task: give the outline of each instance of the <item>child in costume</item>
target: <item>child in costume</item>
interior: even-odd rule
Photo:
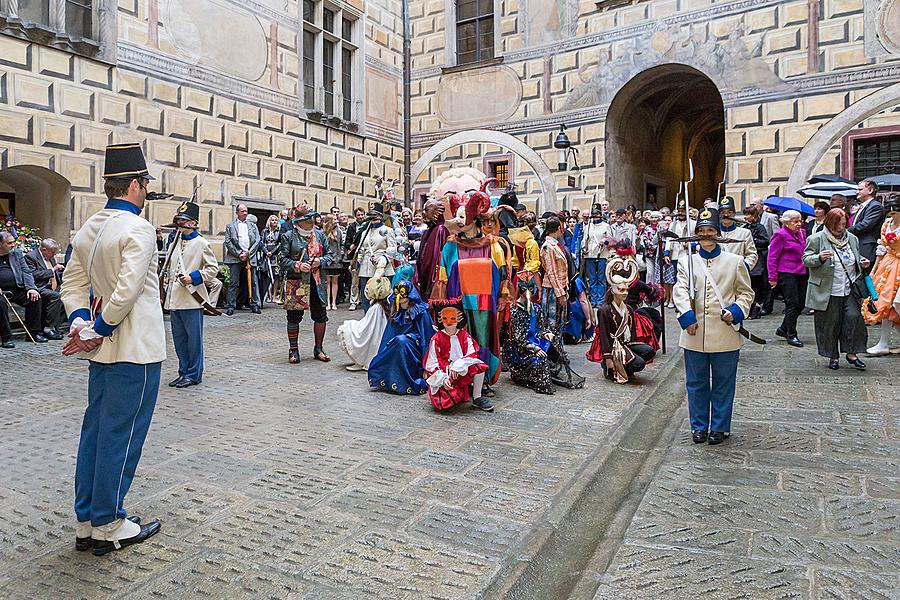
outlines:
[[[432,337],[424,361],[424,369],[429,387],[429,396],[434,407],[440,410],[474,399],[473,406],[488,412],[493,412],[493,406],[489,399],[480,397],[487,365],[478,358],[478,345],[466,331],[458,329],[460,314],[456,307],[446,307],[440,311],[440,321],[443,327]]]
[[[639,271],[630,242],[627,240],[616,247],[616,255],[608,261],[606,273],[608,287],[604,302],[598,310],[598,325],[593,343],[586,355],[588,360],[601,363],[606,377],[621,384],[628,383],[634,374],[643,370],[655,355],[655,347],[639,341],[636,329],[638,315],[632,307],[627,304],[626,299],[633,283],[638,280]]]
[[[346,367],[348,371],[360,371],[367,370],[370,363],[377,354],[391,311],[387,298],[391,292],[390,280],[385,277],[373,277],[366,284],[365,293],[370,302],[370,306],[361,320],[347,320],[337,329],[337,335],[343,349],[354,363]]]
[[[405,280],[395,286],[389,302],[393,308],[393,312],[382,337],[378,353],[369,365],[368,374],[369,385],[380,390],[397,394],[419,395],[425,393],[427,386],[424,378],[422,364],[431,339],[435,330],[425,302],[421,298],[410,280]]]
[[[881,230],[881,235],[876,252],[877,257],[872,270],[871,278],[878,296],[874,304],[876,312],[872,313],[869,309],[870,299],[866,299],[861,313],[869,325],[881,323],[881,334],[879,342],[873,347],[866,350],[869,355],[884,355],[890,352],[889,344],[892,330],[895,325],[900,326],[900,194],[890,194],[883,207],[887,216]]]

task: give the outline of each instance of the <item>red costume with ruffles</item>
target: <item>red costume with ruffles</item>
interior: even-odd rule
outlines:
[[[478,358],[479,346],[465,330],[459,330],[452,336],[440,329],[432,338],[423,363],[430,398],[434,407],[440,410],[471,400],[470,387],[476,374],[487,372],[488,366]],[[444,383],[449,379],[452,383],[449,389]]]

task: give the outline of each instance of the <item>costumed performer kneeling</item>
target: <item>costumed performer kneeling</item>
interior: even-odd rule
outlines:
[[[405,280],[395,286],[389,302],[393,307],[393,313],[383,334],[378,353],[369,365],[368,378],[371,387],[397,394],[419,395],[425,393],[427,386],[424,377],[422,364],[431,339],[435,332],[434,326],[426,304],[421,298],[410,280]]]
[[[429,387],[429,396],[433,405],[440,410],[474,399],[473,406],[489,412],[493,411],[493,405],[484,406],[481,396],[487,365],[478,358],[479,346],[465,330],[458,329],[460,311],[455,307],[446,307],[440,311],[440,321],[442,328],[432,337],[424,362],[424,369]]]
[[[717,241],[720,230],[718,212],[713,207],[700,211],[695,231],[699,238],[699,251],[678,262],[678,276],[673,292],[679,323],[683,329],[678,346],[684,349],[686,383],[693,442],[698,443],[721,444],[730,434],[739,353],[742,342],[741,335],[732,325],[740,325],[749,311],[754,298],[749,272],[742,256],[724,251]]]
[[[531,301],[538,288],[534,277],[520,277],[517,284],[517,299],[511,310],[510,323],[510,334],[508,342],[504,347],[505,357],[513,382],[544,394],[555,394],[555,389],[551,380],[551,372],[547,354],[550,349],[553,335],[546,326],[542,311]]]
[[[353,363],[345,368],[349,371],[360,371],[367,370],[370,363],[377,354],[391,311],[387,298],[391,293],[391,284],[388,277],[372,277],[366,284],[364,292],[370,303],[369,307],[362,319],[345,321],[337,330],[338,338],[342,347]]]
[[[607,262],[606,273],[608,286],[604,301],[598,310],[598,324],[593,342],[586,356],[588,360],[602,363],[605,376],[621,384],[627,383],[635,373],[642,371],[655,355],[654,346],[639,341],[637,327],[639,315],[625,302],[631,286],[639,277],[639,270],[631,244],[627,240],[616,247],[616,255]]]

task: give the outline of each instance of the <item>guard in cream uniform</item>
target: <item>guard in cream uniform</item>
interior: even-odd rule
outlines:
[[[741,256],[747,266],[748,272],[754,268],[759,259],[758,253],[750,230],[745,227],[739,227],[733,218],[736,214],[736,205],[732,196],[725,196],[719,203],[719,215],[722,235],[738,242],[721,245],[724,251]]]
[[[100,555],[143,541],[156,534],[162,526],[158,520],[140,526],[140,519],[127,516],[123,502],[133,479],[157,399],[162,361],[166,358],[164,327],[157,272],[156,228],[140,216],[151,177],[139,144],[123,144],[107,147],[104,175],[108,201],[104,208],[89,218],[74,237],[71,258],[65,271],[61,297],[70,316],[70,334],[63,353],[89,360],[88,400],[81,431],[75,477],[76,549]]]
[[[676,214],[674,220],[668,230],[679,238],[691,236],[692,232],[688,231],[687,212],[687,208],[685,200],[679,199],[676,205]],[[663,257],[674,263],[677,273],[677,267],[679,259],[686,255],[685,244],[675,242],[670,239],[666,239]]]
[[[384,224],[384,208],[382,202],[375,202],[367,213],[368,221],[368,228],[359,232],[360,240],[357,251],[360,296],[361,302],[365,311],[369,309],[369,301],[366,297],[364,291],[369,279],[373,277],[386,276],[390,278],[394,275],[393,259],[397,252],[397,239],[393,229]]]
[[[166,273],[166,285],[165,308],[169,310],[173,341],[179,362],[177,378],[169,383],[170,387],[181,389],[201,383],[203,370],[203,328],[204,306],[215,308],[222,285],[216,277],[219,267],[210,243],[198,232],[199,205],[193,202],[184,202],[173,219],[177,234],[170,248],[165,265]]]
[[[673,290],[678,319],[682,329],[679,344],[684,351],[688,399],[693,442],[719,444],[730,435],[737,368],[742,337],[733,327],[740,324],[748,313],[754,297],[748,270],[740,256],[726,252],[714,239],[721,232],[716,208],[708,208],[700,212],[695,232],[702,237],[697,252],[690,257],[686,255],[679,261],[677,281]],[[693,286],[691,286],[688,262],[692,262]]]

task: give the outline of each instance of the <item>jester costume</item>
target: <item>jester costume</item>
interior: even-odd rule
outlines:
[[[426,392],[427,384],[424,378],[422,364],[431,339],[435,332],[433,322],[428,312],[427,307],[410,281],[406,280],[394,287],[394,292],[389,298],[389,303],[394,307],[394,311],[384,331],[378,353],[369,365],[368,372],[369,385],[380,390],[398,394],[420,395]],[[409,300],[407,308],[403,308],[401,302],[404,298]]]
[[[478,358],[479,346],[466,331],[457,329],[458,317],[456,307],[447,307],[441,311],[441,322],[443,326],[432,338],[423,365],[429,388],[429,396],[434,407],[440,410],[471,400],[474,393],[480,395],[485,372],[488,366]],[[474,391],[469,391],[474,384]]]

